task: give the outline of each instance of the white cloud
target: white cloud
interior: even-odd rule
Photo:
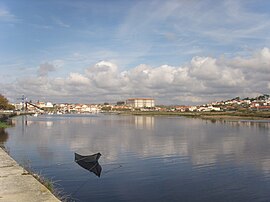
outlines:
[[[203,58],[204,57],[193,57],[191,61],[190,74],[192,76],[197,78],[198,79],[209,80],[213,80],[219,77],[220,72],[219,68],[216,64],[216,59],[211,58],[207,57]]]
[[[72,85],[86,85],[90,84],[90,82],[88,78],[78,73],[70,73],[69,77],[67,78],[67,82]]]
[[[101,61],[93,66],[93,67],[87,69],[86,72],[87,76],[90,78],[97,88],[108,89],[112,90],[116,90],[126,85],[126,82],[123,75],[118,71],[118,67],[114,64],[109,62],[103,61]]]
[[[231,61],[230,65],[237,67],[250,68],[257,69],[261,71],[265,71],[270,73],[270,49],[265,47],[261,50],[257,51],[253,56],[253,57],[248,58],[238,57]]]
[[[249,96],[262,93],[269,93],[270,86],[269,79],[269,73],[270,67],[269,62],[270,52],[268,48],[263,49],[248,57],[237,57],[230,59],[206,57],[201,57],[197,56],[191,59],[190,63],[183,66],[174,66],[164,65],[157,67],[153,67],[143,64],[125,71],[120,71],[117,65],[111,62],[106,61],[102,61],[86,69],[84,74],[72,72],[65,78],[55,78],[49,77],[48,72],[55,70],[53,66],[47,63],[41,65],[39,71],[40,77],[36,78],[34,77],[18,79],[15,84],[6,85],[11,97],[11,93],[15,97],[19,94],[31,95],[37,99],[41,96],[47,95],[52,101],[56,100],[80,102],[90,102],[117,101],[117,99],[124,99],[137,96],[154,97],[158,103],[171,104],[182,104],[203,103],[219,99],[226,99],[238,96]]]

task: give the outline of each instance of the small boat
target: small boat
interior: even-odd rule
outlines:
[[[92,154],[94,155],[81,155],[77,153],[75,153],[75,162],[82,161],[89,163],[93,163],[97,162],[101,155],[100,153]]]

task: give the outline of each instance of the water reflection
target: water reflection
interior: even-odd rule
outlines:
[[[133,152],[142,157],[147,158],[153,156],[167,156],[171,155],[188,156],[192,161],[194,165],[207,164],[213,164],[219,159],[222,154],[225,159],[231,154],[230,158],[240,159],[243,161],[252,162],[260,167],[266,168],[268,164],[265,160],[270,159],[269,134],[270,122],[240,121],[233,122],[227,121],[216,121],[213,125],[212,122],[193,119],[138,116],[122,116],[115,117],[112,116],[108,117],[72,117],[74,119],[61,117],[52,118],[42,117],[38,119],[33,118],[28,120],[27,131],[27,137],[16,136],[17,140],[29,144],[35,145],[38,150],[42,150],[46,149],[46,153],[50,154],[55,152],[48,150],[68,144],[71,151],[76,151],[87,148],[91,148],[95,151],[101,151],[104,155],[104,161],[116,160],[123,155],[123,151],[128,151]],[[18,130],[20,126],[13,129],[8,129],[9,131]],[[261,131],[258,135],[257,128]],[[263,161],[259,163],[258,159]],[[264,133],[267,132],[267,137]]]
[[[254,127],[263,130],[265,129],[268,130],[270,129],[270,120],[237,120],[239,121],[233,120],[208,120],[205,122],[210,122],[214,124],[216,123],[219,124],[223,124],[230,125],[236,127]]]
[[[152,116],[134,116],[134,122],[137,128],[140,129],[146,129],[150,130],[153,129],[154,125],[154,117]]]
[[[14,119],[18,123],[16,127],[7,129],[11,138],[5,141],[20,154],[26,150],[37,159],[46,163],[57,162],[68,162],[75,151],[83,150],[100,151],[103,156],[100,160],[103,168],[98,163],[76,162],[83,168],[88,170],[98,176],[103,172],[102,179],[116,179],[111,175],[105,175],[109,169],[109,165],[123,165],[121,174],[119,170],[113,171],[128,178],[118,179],[116,183],[124,182],[118,186],[127,189],[126,185],[133,185],[126,181],[130,180],[139,184],[144,177],[147,181],[146,185],[152,184],[149,179],[159,183],[174,181],[178,187],[183,185],[179,182],[184,178],[186,185],[193,183],[189,188],[198,187],[204,187],[204,182],[209,182],[208,179],[213,178],[212,184],[217,182],[231,184],[225,180],[233,178],[243,171],[243,179],[247,179],[246,172],[251,170],[255,172],[254,178],[261,174],[266,176],[265,180],[270,179],[270,122],[240,121],[217,121],[213,122],[204,120],[175,117],[117,116],[107,116],[102,115],[94,117],[47,117],[29,118],[27,128],[24,136],[20,135],[21,128],[19,119]],[[203,176],[196,177],[204,171],[209,169],[206,175],[214,170],[217,177],[213,176]],[[89,174],[91,180],[87,183],[95,183],[98,178]],[[176,178],[166,175],[165,173],[173,173]],[[97,191],[96,196],[105,194]],[[52,158],[44,158],[44,153]],[[78,167],[74,162],[72,157],[72,164]],[[210,191],[212,185],[208,185]],[[247,183],[252,181],[244,181]]]
[[[74,154],[75,156],[75,162],[83,168],[91,172],[92,172],[99,177],[100,177],[102,168],[98,162],[99,157],[100,159],[101,154],[99,153],[94,154],[90,155],[87,155],[83,156],[75,152]]]
[[[100,177],[102,169],[102,168],[98,161],[94,162],[89,162],[82,160],[81,161],[77,161],[75,162],[83,168],[89,171],[94,173],[96,176]]]

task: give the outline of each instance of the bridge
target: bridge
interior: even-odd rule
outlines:
[[[28,105],[30,105],[40,110],[44,111],[44,109],[30,102],[25,102],[25,108],[26,112],[28,109]]]
[[[44,110],[43,108],[38,106],[34,104],[30,101],[29,103],[27,100],[27,96],[26,98],[23,94],[22,97],[18,98],[17,99],[17,100],[21,100],[22,102],[22,111],[27,112],[28,112],[29,105],[39,110],[44,111]]]
[[[41,111],[44,111],[44,109],[30,102],[26,101],[27,99],[23,94],[21,98],[19,98],[17,99],[22,101],[22,107],[21,111],[11,110],[0,110],[0,121],[6,121],[10,118],[14,116],[25,115],[30,115],[36,113],[28,110],[30,104],[30,106],[32,106],[37,109]]]

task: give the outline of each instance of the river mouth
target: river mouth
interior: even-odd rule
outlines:
[[[195,119],[179,117],[130,116],[108,115],[44,115],[36,117],[19,117],[12,119],[16,126],[4,130],[5,134],[0,136],[1,140],[13,158],[22,165],[30,166],[35,171],[55,181],[56,187],[65,194],[70,196],[70,200],[82,201],[215,201],[264,201],[270,198],[270,123],[266,121],[254,121],[242,120],[230,122]],[[75,163],[74,152],[89,154],[101,153],[98,163],[101,168],[100,177],[90,170],[94,164],[88,170]]]

